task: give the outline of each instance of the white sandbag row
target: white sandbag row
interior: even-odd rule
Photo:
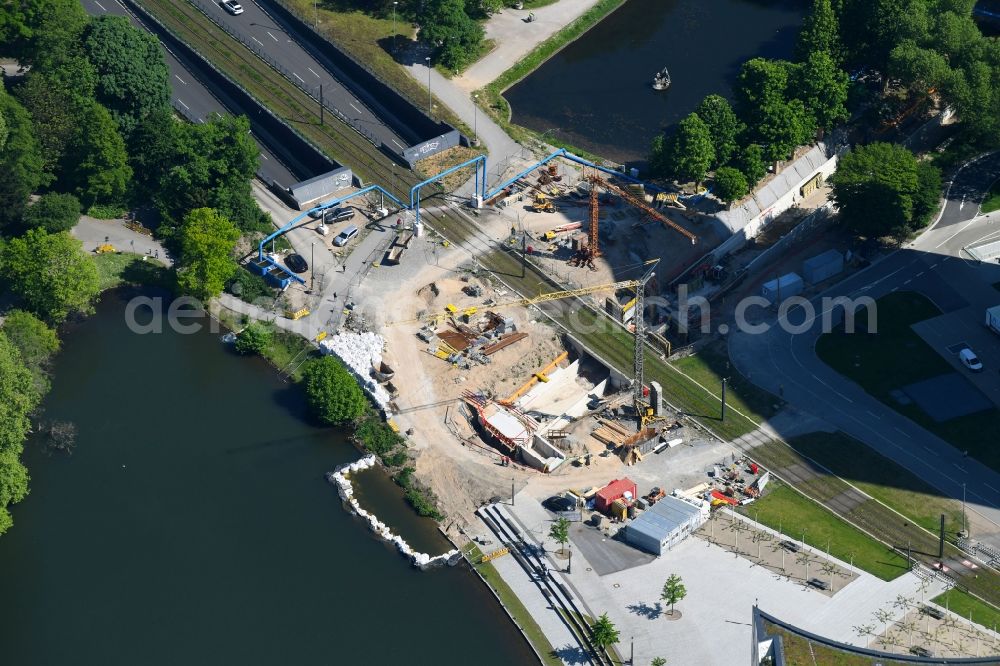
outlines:
[[[413,565],[422,569],[435,565],[444,564],[459,556],[459,550],[453,550],[437,556],[431,556],[427,554],[414,551],[410,545],[401,537],[392,533],[388,526],[381,522],[374,514],[364,510],[353,496],[353,487],[348,475],[354,472],[370,468],[376,464],[377,460],[374,455],[368,455],[355,462],[340,466],[333,472],[327,474],[327,479],[336,485],[341,498],[350,505],[353,511],[367,522],[372,530],[385,540],[394,543],[399,551],[409,559]]]
[[[343,362],[359,382],[368,395],[385,411],[391,398],[387,390],[371,377],[371,368],[380,366],[385,339],[375,333],[367,332],[360,333],[340,332],[320,342],[321,353],[334,355]]]

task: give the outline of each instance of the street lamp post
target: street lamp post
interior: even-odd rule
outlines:
[[[315,242],[311,242],[311,252],[310,275],[310,292],[314,292],[315,278]]]
[[[474,139],[477,145],[478,143],[478,132],[477,128],[478,108],[478,95],[474,93],[473,97],[474,105]]]
[[[962,513],[962,521],[963,529],[962,527],[963,537],[967,536],[966,535],[966,531],[967,527],[966,522],[966,483],[963,483],[962,486],[963,490]]]
[[[428,115],[431,115],[432,100],[431,85],[431,73],[430,56],[425,57],[425,61],[428,72]]]
[[[398,1],[394,1],[393,4],[393,53],[395,54],[397,51],[397,38],[396,17],[396,13],[397,9]]]

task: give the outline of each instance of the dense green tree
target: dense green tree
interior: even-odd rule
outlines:
[[[905,40],[891,50],[887,67],[889,75],[903,81],[915,91],[922,93],[933,87],[939,86],[948,81],[951,74],[951,69],[946,57],[933,49],[922,48],[911,40]]]
[[[0,231],[12,223],[19,223],[25,206],[31,193],[47,182],[43,172],[43,164],[40,147],[34,135],[30,116],[26,110],[12,97],[0,89],[0,113],[5,119],[8,131],[6,142],[0,153]]]
[[[137,200],[150,200],[159,192],[166,176],[175,163],[175,155],[178,151],[178,134],[186,131],[181,122],[175,119],[169,110],[158,110],[152,112],[140,120],[130,139],[129,146],[129,163],[133,171],[132,191]]]
[[[419,34],[420,40],[436,49],[439,61],[451,70],[459,70],[471,62],[481,49],[485,32],[481,25],[472,19],[466,11],[465,0],[427,0],[421,22]]]
[[[16,346],[8,339],[4,331],[0,330],[0,453],[12,452],[16,455],[20,454],[24,438],[30,427],[29,415],[37,406],[40,396],[36,391],[31,373],[21,357]]]
[[[309,409],[318,420],[328,425],[339,425],[355,420],[363,414],[367,405],[364,394],[356,381],[339,360],[331,356],[326,356],[308,362],[303,372],[303,384]]]
[[[75,312],[92,312],[92,302],[99,292],[99,284],[96,266],[91,257],[82,250],[82,243],[65,232],[50,234],[41,229],[32,229],[22,236],[10,239],[0,247],[0,268],[7,280],[9,289],[34,313],[47,322],[58,324]]]
[[[39,59],[55,49],[63,48],[72,41],[89,19],[81,4],[75,0],[17,0],[3,3],[0,13],[0,44],[4,44],[4,55],[13,57],[26,64],[36,64]]]
[[[849,80],[847,74],[838,67],[832,57],[826,51],[812,51],[795,72],[794,81],[795,87],[794,96],[802,101],[808,114],[819,128],[829,130],[837,123],[847,120],[849,116],[846,106]]]
[[[842,50],[839,34],[839,22],[830,0],[814,0],[811,10],[805,19],[796,44],[796,59],[804,62],[813,52],[826,52],[836,63],[840,61]]]
[[[675,574],[671,574],[668,578],[663,587],[661,593],[661,600],[670,605],[670,614],[673,614],[675,604],[685,598],[687,593],[686,588],[683,583],[681,577]]]
[[[787,159],[796,146],[811,141],[816,122],[803,102],[789,93],[790,84],[797,80],[800,67],[785,61],[756,58],[745,63],[741,69],[734,91],[738,114],[747,126],[746,139],[762,146],[766,159],[775,161]]]
[[[25,78],[25,82],[17,90],[17,97],[31,115],[35,135],[41,145],[45,172],[51,179],[56,176],[70,141],[81,133],[81,119],[85,108],[92,103],[96,82],[96,76],[89,62],[81,55],[67,56],[51,64],[51,68],[33,68]]]
[[[932,41],[933,47],[947,57],[952,66],[963,66],[981,58],[981,48],[983,44],[984,38],[970,11],[961,14],[951,11],[943,11],[935,16]]]
[[[109,111],[95,101],[85,105],[79,118],[78,130],[67,146],[63,168],[63,179],[82,201],[92,206],[95,202],[118,202],[125,196],[132,173],[123,139]]]
[[[0,154],[2,154],[3,149],[6,143],[8,132],[6,121],[1,112],[0,114]]]
[[[925,223],[933,212],[937,210],[940,203],[943,184],[941,170],[928,161],[919,161],[917,167],[918,186],[913,199],[913,211],[914,219],[921,225]]]
[[[81,208],[79,200],[71,194],[53,192],[44,194],[24,211],[22,226],[28,229],[39,228],[51,233],[70,230],[75,226],[81,216]]]
[[[971,137],[983,141],[984,145],[995,145],[1000,134],[1000,56],[993,62],[986,61],[974,62],[962,70],[954,72],[947,85],[948,96],[953,102],[963,123]]]
[[[594,643],[600,648],[604,648],[612,646],[620,642],[620,633],[613,623],[608,617],[607,613],[603,613],[591,626],[591,636]]]
[[[714,177],[714,184],[713,191],[715,195],[728,204],[738,200],[747,194],[749,190],[749,186],[745,175],[740,171],[733,167],[725,166],[716,170]]]
[[[131,24],[126,17],[103,15],[92,20],[84,38],[85,50],[98,75],[97,100],[110,111],[124,137],[129,137],[141,119],[152,112],[168,108],[170,99],[169,74],[159,42],[153,35]]]
[[[27,369],[32,373],[35,390],[38,395],[43,395],[48,391],[51,359],[59,350],[60,342],[55,330],[30,313],[22,310],[12,310],[6,314],[1,331],[18,351],[21,359]]]
[[[28,472],[15,453],[0,451],[0,535],[6,532],[13,524],[13,520],[8,508],[12,504],[19,502],[27,496],[30,478]]]
[[[767,109],[787,102],[786,94],[789,82],[789,75],[793,68],[793,64],[785,61],[754,58],[743,63],[734,86],[735,109],[739,117],[752,129],[765,120]]]
[[[735,165],[745,177],[748,184],[748,189],[753,189],[767,173],[767,166],[765,160],[763,148],[758,144],[751,143],[742,148],[739,152],[735,161]]]
[[[172,164],[160,181],[155,201],[168,226],[178,223],[188,211],[196,208],[213,207],[244,231],[261,230],[266,220],[252,199],[250,183],[259,165],[259,149],[250,134],[249,122],[246,117],[223,116],[214,118],[205,123],[176,125],[171,158],[162,162]]]
[[[715,157],[712,168],[728,163],[734,154],[738,146],[737,140],[743,128],[741,123],[727,100],[719,95],[712,94],[704,98],[695,111],[708,127],[714,150]]]
[[[754,136],[762,145],[765,158],[772,161],[784,160],[789,158],[796,147],[811,141],[815,128],[815,121],[801,100],[795,99],[780,103],[762,109],[763,121],[756,125]]]
[[[569,529],[570,523],[568,519],[564,517],[559,517],[550,526],[549,536],[554,541],[560,545],[560,553],[565,553],[565,546],[569,540]]]
[[[928,0],[841,0],[842,6],[839,17],[841,39],[845,48],[845,59],[856,65],[871,67],[881,72],[886,72],[890,51],[904,39],[913,39],[919,42],[926,41],[931,25],[929,14]]]
[[[252,322],[240,332],[236,339],[234,346],[236,351],[243,355],[261,355],[271,342],[273,334],[271,328],[259,322]]]
[[[653,175],[660,176],[664,176],[668,175],[669,161],[667,157],[668,142],[665,136],[661,133],[654,137],[651,143],[650,149],[650,153],[647,159],[648,169]]]
[[[205,301],[218,295],[239,267],[232,256],[235,244],[240,234],[235,225],[215,210],[207,208],[193,209],[185,218],[179,232],[181,254],[177,274],[178,285],[183,292]]]
[[[667,168],[669,173],[681,182],[693,182],[700,184],[715,158],[711,135],[707,126],[697,114],[691,113],[680,122],[674,135],[669,138],[667,152]]]
[[[940,174],[935,170],[920,167],[914,155],[904,147],[885,143],[875,143],[861,146],[841,158],[837,170],[830,180],[833,188],[833,198],[838,207],[840,219],[850,231],[866,237],[877,237],[887,235],[902,237],[922,225],[940,193]]]

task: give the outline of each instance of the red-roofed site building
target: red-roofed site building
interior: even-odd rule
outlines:
[[[623,497],[626,492],[630,493],[630,499],[635,499],[637,496],[637,488],[636,483],[626,477],[619,480],[614,480],[596,493],[595,500],[595,509],[603,513],[607,513],[610,506],[614,501]]]

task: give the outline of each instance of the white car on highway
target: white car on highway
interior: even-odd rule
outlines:
[[[223,0],[222,5],[225,10],[234,16],[242,14],[244,11],[243,7],[235,0]]]

